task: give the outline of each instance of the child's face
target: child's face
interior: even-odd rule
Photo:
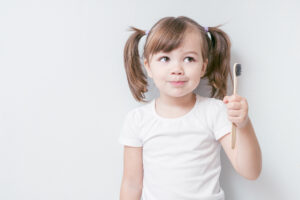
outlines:
[[[159,91],[165,95],[175,97],[179,97],[188,94],[194,90],[198,86],[200,79],[204,74],[206,69],[207,63],[207,59],[203,62],[201,51],[201,39],[199,33],[192,29],[189,29],[189,32],[185,36],[181,46],[167,53],[159,52],[153,55],[150,59],[150,64],[145,58],[144,63],[148,76],[152,78],[155,84]],[[185,81],[176,84],[174,81]]]

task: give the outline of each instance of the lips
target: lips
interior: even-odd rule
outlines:
[[[170,81],[171,84],[175,86],[177,86],[184,85],[186,81]]]

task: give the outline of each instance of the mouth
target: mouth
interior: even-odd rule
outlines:
[[[171,84],[175,86],[180,86],[185,84],[187,82],[185,81],[170,81]]]

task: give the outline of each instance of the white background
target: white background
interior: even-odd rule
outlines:
[[[221,184],[228,200],[284,200],[293,200],[300,199],[299,185],[300,175],[299,95],[300,31],[300,1],[260,1],[256,0],[240,1],[187,1],[172,0],[130,1],[79,1],[53,0],[49,1],[1,0],[0,5],[0,200],[62,200],[101,199],[118,200],[123,167],[123,148],[117,141],[121,124],[127,111],[141,104],[135,101],[131,94],[127,82],[123,62],[123,47],[130,33],[126,30],[131,25],[141,29],[150,29],[161,17],[186,15],[204,26],[215,26],[226,22],[222,29],[228,33],[232,42],[232,63],[237,62],[242,63],[242,75],[239,79],[238,94],[247,98],[249,106],[249,115],[253,123],[263,153],[263,169],[260,177],[255,181],[246,180],[235,172],[222,149],[222,165]],[[155,89],[151,90],[147,99],[155,94]]]

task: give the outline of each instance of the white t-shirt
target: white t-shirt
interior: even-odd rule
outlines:
[[[231,132],[232,125],[227,116],[227,109],[225,104],[220,100],[214,98],[204,97],[196,94],[196,102],[193,108],[189,112],[182,116],[177,118],[166,118],[158,115],[155,109],[155,99],[143,105],[130,110],[127,114],[124,121],[119,138],[119,143],[124,145],[136,147],[143,147],[143,162],[144,174],[143,183],[142,200],[225,200],[224,192],[219,183],[219,178],[221,170],[220,153],[221,145],[217,140],[226,134]]]

